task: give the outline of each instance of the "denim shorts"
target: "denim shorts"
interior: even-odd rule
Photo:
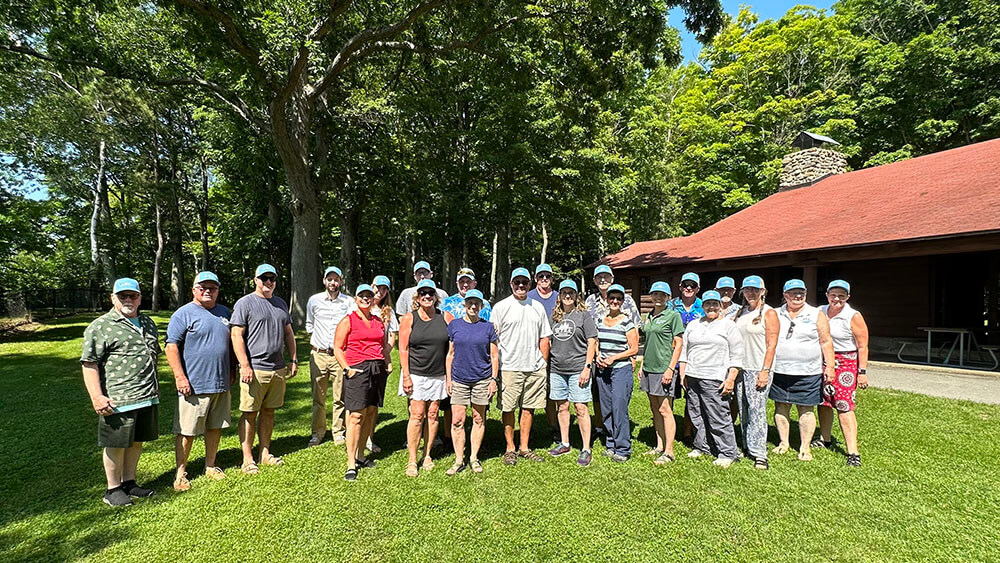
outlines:
[[[591,386],[593,381],[592,376],[584,387],[579,386],[580,371],[570,375],[560,374],[553,372],[550,375],[550,399],[555,401],[568,400],[574,403],[586,403],[592,400]]]

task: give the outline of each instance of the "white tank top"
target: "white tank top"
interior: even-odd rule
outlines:
[[[789,316],[785,304],[778,311],[780,326],[773,370],[776,373],[799,376],[817,375],[822,373],[822,354],[816,321],[820,312],[818,308],[805,304],[793,320]]]
[[[859,313],[848,304],[845,304],[840,313],[830,318],[828,314],[831,335],[833,342],[835,352],[852,352],[857,350],[857,345],[851,327],[851,322],[854,315]],[[828,305],[824,305],[819,308],[827,315]]]
[[[773,308],[765,304],[762,311],[755,310],[742,312],[735,321],[742,337],[744,348],[742,369],[755,371],[765,367],[763,363],[766,350],[766,322],[764,314]],[[760,317],[758,323],[753,322]]]

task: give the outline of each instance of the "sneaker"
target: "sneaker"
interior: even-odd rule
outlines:
[[[543,458],[532,450],[517,451],[517,456],[531,461],[540,462],[545,460]]]
[[[860,454],[848,454],[846,462],[848,466],[855,467],[861,467],[861,458]]]
[[[154,490],[141,487],[137,485],[135,480],[131,480],[122,482],[121,489],[132,498],[143,498],[152,496],[154,494]]]
[[[606,448],[602,451],[602,455],[609,457],[613,456],[614,454],[613,450]]]
[[[769,464],[767,458],[760,458],[755,460],[754,469],[761,470],[765,470],[765,471],[769,469]]]
[[[815,438],[810,444],[810,448],[827,449],[831,449],[834,441],[824,441],[820,438]]]
[[[355,467],[351,469],[349,469],[345,472],[344,481],[355,481],[358,475],[358,471]]]
[[[126,506],[131,506],[133,503],[128,495],[119,486],[113,489],[107,490],[103,496],[103,502],[113,507]]]
[[[503,456],[502,463],[506,465],[512,466],[516,465],[517,459],[517,453],[513,451],[507,451]]]
[[[727,468],[731,466],[736,460],[731,458],[719,457],[713,463],[713,465],[718,466],[723,468]]]
[[[577,464],[582,467],[587,467],[591,464],[592,460],[592,452],[589,450],[582,450],[577,460]]]
[[[610,456],[613,461],[614,461],[618,463],[622,463],[626,462],[630,459],[629,456],[625,456],[615,453],[614,453]]]
[[[309,447],[313,447],[317,446],[321,444],[323,440],[323,437],[313,435],[309,440],[307,446]]]
[[[223,479],[227,476],[222,469],[218,467],[205,467],[205,476],[211,479],[215,480],[219,480]]]
[[[549,450],[548,452],[550,456],[557,457],[561,456],[570,452],[571,449],[569,445],[560,443],[555,447]]]
[[[175,479],[173,482],[173,489],[177,492],[183,492],[189,490],[191,486],[188,478],[186,472],[175,477]]]
[[[692,449],[687,455],[687,457],[692,458],[697,458],[707,454],[697,449]]]

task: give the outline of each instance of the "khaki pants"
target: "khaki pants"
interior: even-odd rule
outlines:
[[[313,403],[312,410],[312,436],[323,437],[327,429],[326,420],[326,401],[328,386],[333,399],[332,416],[332,435],[335,439],[345,437],[345,412],[343,398],[343,375],[344,371],[334,356],[321,351],[313,350],[310,356],[310,373]]]

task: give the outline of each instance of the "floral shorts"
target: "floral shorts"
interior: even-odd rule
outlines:
[[[830,407],[840,412],[849,412],[855,410],[855,403],[858,374],[858,352],[835,352],[835,377],[832,383],[824,381],[822,391],[823,402],[822,406]]]

